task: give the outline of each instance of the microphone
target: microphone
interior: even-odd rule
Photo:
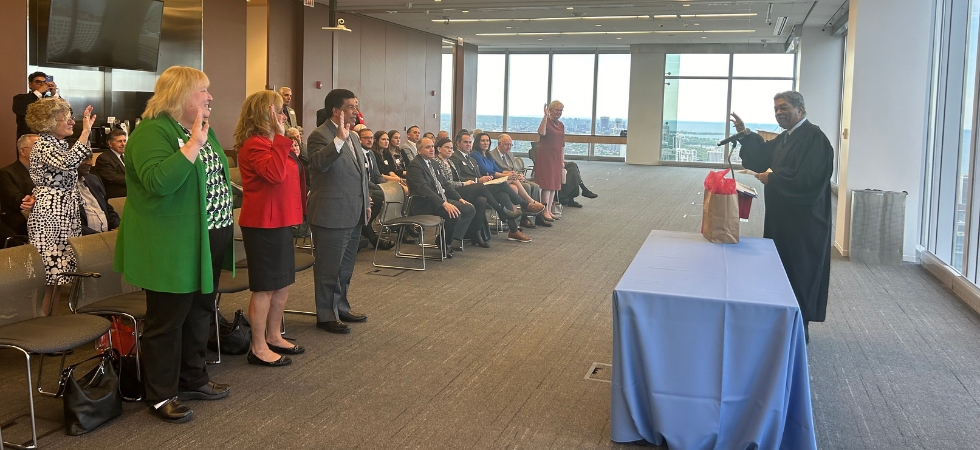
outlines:
[[[722,146],[736,141],[739,139],[752,133],[752,132],[749,128],[745,128],[742,132],[737,133],[719,142],[718,142],[717,146]]]

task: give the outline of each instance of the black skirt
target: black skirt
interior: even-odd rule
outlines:
[[[293,242],[293,227],[267,228],[261,228],[241,227],[248,268],[249,289],[254,292],[273,291],[293,284],[295,280],[295,252]]]

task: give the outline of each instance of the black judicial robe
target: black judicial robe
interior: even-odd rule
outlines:
[[[818,126],[806,121],[790,135],[786,130],[772,141],[766,142],[759,135],[754,133],[740,139],[742,164],[746,168],[761,173],[771,169],[764,192],[766,209],[763,237],[773,239],[799,304],[804,321],[825,321],[829,285],[831,252],[831,194],[830,179],[832,175],[834,152],[830,142]]]

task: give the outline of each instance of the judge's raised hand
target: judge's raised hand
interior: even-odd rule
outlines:
[[[346,141],[349,136],[349,131],[345,119],[345,115],[346,114],[342,113],[339,118],[338,128],[337,133],[337,138]]]
[[[551,115],[549,106],[546,104],[543,111],[544,113],[544,118],[549,119],[551,118]]]
[[[755,176],[762,184],[766,185],[768,181],[768,179],[770,172],[765,172],[761,173],[757,173]]]
[[[731,114],[732,118],[730,119],[736,129],[737,132],[741,132],[745,130],[745,126],[743,121],[742,120],[736,113],[732,112]]]

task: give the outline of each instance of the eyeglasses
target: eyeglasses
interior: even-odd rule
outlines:
[[[32,80],[31,83],[34,84],[42,84],[46,82],[46,79],[42,78],[37,78],[39,79]]]

